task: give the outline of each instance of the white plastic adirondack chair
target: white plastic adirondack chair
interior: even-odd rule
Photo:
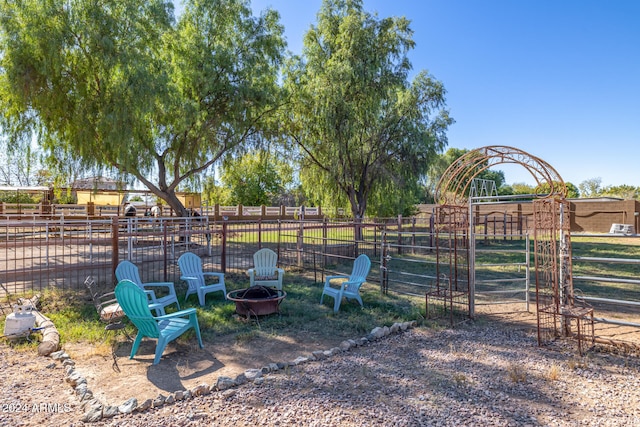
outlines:
[[[282,290],[283,283],[284,269],[277,267],[278,256],[275,252],[267,248],[259,249],[253,256],[254,262],[254,268],[249,269],[247,272],[250,279],[250,286],[260,285],[264,286],[273,287],[277,289]]]
[[[326,276],[325,282],[320,302],[321,305],[325,294],[334,298],[334,312],[338,312],[343,297],[357,300],[360,305],[363,306],[363,302],[359,293],[359,289],[365,281],[370,269],[371,263],[367,255],[361,254],[354,262],[352,272],[350,276],[342,275]],[[341,280],[340,288],[332,287],[331,280]]]
[[[165,315],[165,307],[175,303],[179,311],[180,309],[173,282],[157,282],[143,283],[140,277],[138,267],[128,260],[123,260],[118,265],[115,272],[118,282],[125,280],[129,280],[134,283],[143,290],[147,294],[149,301],[149,308],[156,311],[157,316]],[[166,288],[168,293],[167,295],[158,298],[153,290],[148,288]]]
[[[186,252],[178,259],[178,263],[181,273],[181,279],[188,283],[188,289],[185,298],[185,302],[190,294],[197,294],[200,306],[205,306],[205,295],[211,292],[222,291],[225,299],[227,294],[224,279],[224,274],[215,272],[203,272],[201,258],[190,252]],[[218,282],[214,284],[206,285],[205,276],[218,277]]]

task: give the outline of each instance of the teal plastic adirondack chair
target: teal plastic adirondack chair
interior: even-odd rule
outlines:
[[[253,257],[254,261],[254,268],[249,269],[247,272],[250,279],[250,286],[260,285],[265,286],[274,287],[277,289],[282,290],[283,283],[284,269],[277,267],[278,256],[275,252],[267,248],[263,248],[254,253]]]
[[[343,297],[357,300],[360,305],[363,306],[363,302],[359,293],[360,286],[365,282],[371,266],[371,261],[367,255],[362,254],[355,259],[351,275],[335,275],[326,277],[324,286],[320,302],[321,305],[325,294],[334,298],[334,312],[338,312]],[[340,288],[332,287],[331,280],[341,280]]]
[[[211,272],[203,272],[202,261],[198,256],[190,252],[186,252],[178,259],[178,263],[181,274],[180,279],[188,283],[188,289],[185,298],[185,303],[190,294],[197,294],[200,306],[205,306],[205,295],[211,292],[222,291],[225,299],[227,295],[223,273]],[[206,276],[214,277],[218,277],[218,283],[207,285],[205,280]]]
[[[118,265],[115,272],[118,282],[125,280],[130,280],[141,288],[148,295],[148,303],[151,309],[155,310],[157,316],[165,315],[165,307],[175,303],[179,311],[180,309],[175,289],[174,284],[170,282],[157,282],[143,283],[140,277],[138,267],[128,260],[123,260]],[[153,290],[148,288],[167,288],[168,294],[158,298]]]
[[[154,317],[151,313],[145,292],[130,280],[121,280],[115,288],[116,299],[127,316],[136,327],[138,331],[131,350],[130,359],[135,355],[143,338],[148,337],[157,339],[155,355],[153,365],[158,364],[163,353],[168,343],[174,340],[191,328],[194,328],[200,348],[203,347],[197,316],[194,308],[183,310],[166,315]]]

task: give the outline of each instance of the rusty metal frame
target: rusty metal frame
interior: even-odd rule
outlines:
[[[556,170],[543,160],[516,148],[507,146],[487,146],[466,153],[451,164],[440,178],[434,195],[436,202],[440,204],[440,213],[437,220],[436,234],[442,228],[447,230],[447,221],[442,221],[440,217],[454,216],[458,219],[458,213],[467,210],[466,223],[468,230],[467,237],[473,237],[472,196],[469,191],[474,178],[484,171],[497,164],[514,163],[522,166],[530,172],[537,184],[535,192],[538,199],[534,201],[534,245],[538,344],[543,345],[560,336],[576,338],[581,355],[587,343],[594,344],[594,324],[593,309],[588,306],[576,306],[573,294],[569,208],[569,204],[566,200],[567,190],[565,183]],[[475,255],[473,247],[466,263],[468,282],[466,291],[471,315],[473,315],[474,275]],[[427,304],[430,297],[448,298],[449,306],[453,307],[454,291],[442,292],[438,286],[437,292],[426,295]],[[459,276],[457,257],[455,263],[449,262],[449,269]],[[458,237],[453,240],[454,247],[446,249],[457,251]],[[449,275],[451,289],[458,283]],[[467,238],[467,254],[470,245]],[[463,221],[456,221],[456,226]]]
[[[562,178],[554,168],[543,160],[519,149],[507,146],[486,146],[466,153],[451,164],[443,174],[439,181],[434,195],[436,203],[445,204],[464,205],[468,202],[469,189],[474,177],[497,164],[513,163],[523,166],[533,177],[537,184],[536,193],[543,195],[540,197],[555,197],[566,198],[567,192],[566,186]]]
[[[471,302],[470,293],[469,238],[469,223],[468,212],[465,207],[450,205],[442,205],[435,208],[435,217],[433,222],[436,253],[436,277],[435,282],[425,293],[426,316],[429,317],[429,302],[442,302],[442,312],[449,315],[450,324],[454,325],[454,316],[470,317],[470,306]]]

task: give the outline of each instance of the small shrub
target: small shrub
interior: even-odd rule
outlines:
[[[458,386],[462,386],[468,383],[469,381],[467,377],[462,373],[456,373],[455,375],[454,373],[453,379],[457,387]]]
[[[524,369],[521,365],[513,364],[511,364],[507,370],[510,380],[515,383],[522,382],[526,382],[527,375]]]
[[[553,364],[548,370],[546,376],[546,378],[550,381],[558,381],[560,372],[560,368],[557,364]]]
[[[589,366],[586,359],[578,359],[574,358],[567,361],[567,363],[568,367],[572,370],[579,369],[585,369]]]
[[[255,330],[251,330],[251,331],[239,333],[235,336],[235,342],[238,344],[242,344],[251,342],[251,341],[257,337],[258,332]]]

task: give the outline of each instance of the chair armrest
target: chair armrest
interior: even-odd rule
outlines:
[[[343,281],[341,284],[341,286],[343,290],[347,288],[347,286],[352,285],[357,285],[358,289],[366,280],[366,278],[360,277],[359,277],[355,280],[351,280]]]
[[[254,276],[255,272],[256,271],[252,268],[251,268],[247,270],[247,273],[249,276],[250,277]]]
[[[174,295],[175,295],[175,290],[174,283],[170,282],[149,282],[151,283],[146,283],[142,284],[142,287],[146,289],[148,287],[164,287],[168,288],[170,293]]]
[[[155,294],[153,290],[144,290],[144,292],[150,300],[154,303],[156,303],[157,302]]]
[[[186,276],[180,276],[180,279],[184,281],[197,280],[197,277],[193,276],[188,276],[184,275]]]
[[[347,279],[350,277],[346,275],[333,275],[331,276],[325,276],[325,287],[329,287],[330,283],[331,280],[336,279]]]
[[[170,287],[170,288],[174,287],[174,283],[172,282],[146,282],[148,283],[144,283],[141,285],[145,287],[148,286],[153,286],[157,287],[159,286]]]
[[[221,278],[221,279],[224,278],[224,273],[212,272],[204,272],[203,275],[206,276],[213,276]]]
[[[188,308],[190,309],[186,309],[175,312],[160,316],[154,317],[157,320],[166,320],[174,318],[184,317],[190,315],[196,314],[196,309],[194,308]]]

